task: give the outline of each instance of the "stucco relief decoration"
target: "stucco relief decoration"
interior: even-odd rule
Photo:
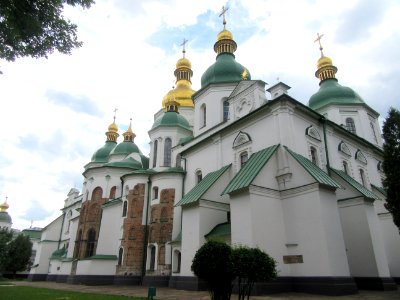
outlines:
[[[236,148],[249,142],[251,142],[251,138],[249,134],[240,131],[236,137],[235,138],[233,144],[233,148]]]
[[[307,127],[305,132],[307,136],[308,136],[316,140],[321,141],[321,139],[320,135],[318,131],[315,127],[311,125],[312,126]]]
[[[242,98],[238,103],[236,107],[236,114],[240,117],[244,116],[245,115],[251,111],[253,104],[252,100],[250,99]]]
[[[345,142],[341,141],[338,146],[338,150],[343,153],[347,155],[347,156],[351,156],[351,152],[349,148]]]
[[[362,150],[357,150],[357,152],[355,154],[355,159],[365,164],[367,164],[367,160],[365,156],[361,151]]]

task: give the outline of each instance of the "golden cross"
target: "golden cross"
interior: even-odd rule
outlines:
[[[321,42],[321,40],[324,35],[322,34],[317,33],[317,37],[315,41],[313,42],[318,42],[320,47],[321,55],[323,55],[323,51],[322,53],[323,48]]]
[[[219,17],[223,16],[223,20],[224,30],[225,28],[226,22],[225,15],[228,9],[230,8],[227,7],[226,9],[223,5],[221,13],[220,12]]]
[[[9,196],[4,197],[6,198],[5,202],[7,203],[8,197]]]
[[[183,47],[182,54],[183,52],[183,57],[185,57],[185,51],[186,53],[185,48],[185,46],[188,41],[188,39],[187,41],[184,37],[182,44],[179,45]]]

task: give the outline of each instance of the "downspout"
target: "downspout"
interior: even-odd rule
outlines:
[[[60,231],[60,235],[59,237],[57,250],[58,248],[59,250],[61,241],[63,228],[64,227],[65,217],[66,214],[64,210],[63,215],[63,219]]]
[[[321,124],[322,122],[323,130],[324,140],[325,152],[326,160],[327,164],[326,164],[328,175],[331,176],[330,164],[329,159],[329,155],[327,142],[326,131],[326,118],[322,116],[320,119]]]
[[[146,213],[145,222],[144,233],[143,248],[142,261],[141,280],[140,285],[143,285],[144,277],[145,277],[147,254],[146,247],[147,249],[148,237],[148,222],[149,208],[151,191],[151,187],[152,183],[150,177],[149,175],[147,185],[148,185],[147,192],[147,198]]]

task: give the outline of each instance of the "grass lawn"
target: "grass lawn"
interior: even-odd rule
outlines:
[[[0,300],[125,300],[129,299],[138,300],[144,300],[148,298],[138,298],[122,296],[112,295],[106,295],[66,291],[49,289],[28,287],[24,286],[8,286],[0,285]],[[2,282],[3,284],[6,282]]]

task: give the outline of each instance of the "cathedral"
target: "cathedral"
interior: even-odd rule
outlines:
[[[176,86],[162,98],[162,109],[155,113],[153,126],[148,130],[150,142],[150,156],[144,155],[135,143],[135,135],[131,126],[120,136],[116,119],[107,127],[105,144],[96,151],[84,167],[82,192],[74,188],[67,195],[61,215],[43,229],[36,253],[35,261],[28,278],[33,281],[46,280],[76,284],[121,284],[163,286],[192,290],[204,289],[204,285],[191,271],[192,260],[197,250],[208,240],[217,240],[233,245],[259,247],[277,261],[278,278],[274,281],[257,283],[254,289],[257,294],[294,291],[336,295],[352,294],[361,289],[392,290],[400,280],[400,237],[390,214],[384,207],[386,193],[382,186],[382,140],[378,120],[379,114],[352,89],[341,85],[336,77],[337,69],[320,44],[321,56],[318,60],[315,75],[319,81],[319,87],[306,106],[288,94],[289,86],[281,81],[266,90],[266,83],[251,76],[251,67],[240,65],[235,56],[237,45],[223,17],[223,29],[218,33],[214,47],[216,58],[201,77],[201,88],[196,91],[191,88],[192,66],[183,45],[183,56],[177,61],[175,70]]]

